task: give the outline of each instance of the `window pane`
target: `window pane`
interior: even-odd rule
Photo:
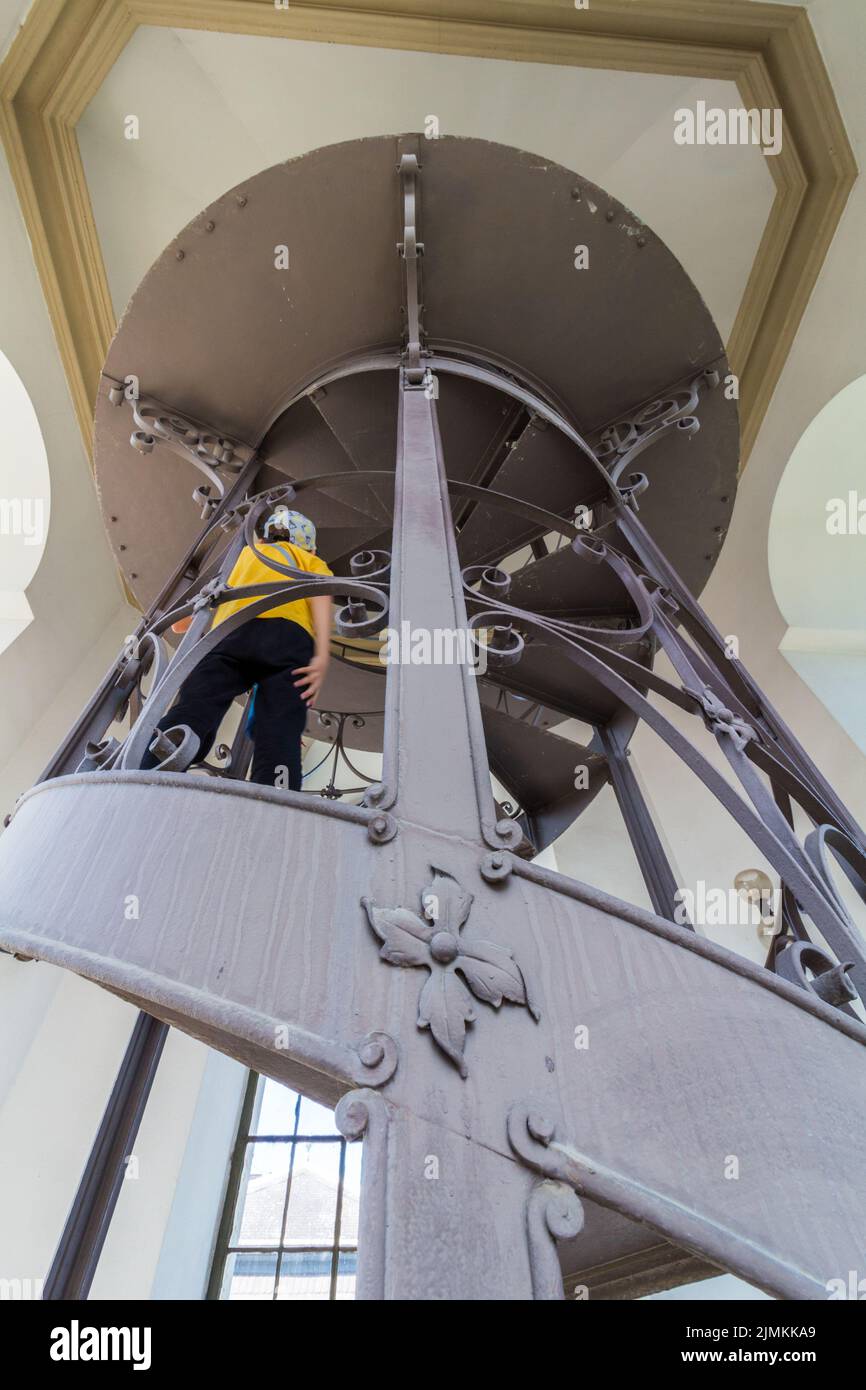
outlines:
[[[294,1134],[297,1093],[269,1078],[261,1078],[252,1118],[251,1135],[289,1135]]]
[[[357,1252],[340,1252],[339,1259],[335,1298],[339,1300],[354,1300],[356,1291]]]
[[[244,1251],[228,1255],[220,1298],[228,1301],[249,1300],[273,1300],[278,1254]]]
[[[354,1299],[362,1144],[348,1145],[335,1127],[333,1111],[272,1080],[251,1074],[252,1108],[244,1110],[250,1114],[249,1133],[239,1132],[234,1162],[243,1154],[243,1166],[230,1200],[233,1207],[231,1232],[216,1255],[215,1266],[220,1269],[220,1299],[303,1300]],[[338,1200],[340,1204],[340,1228],[337,1232]]]
[[[333,1110],[320,1105],[302,1096],[301,1103],[298,1133],[305,1136],[318,1135],[340,1135],[335,1123]]]
[[[249,1143],[247,1151],[247,1165],[241,1185],[236,1212],[235,1226],[230,1243],[234,1245],[278,1245],[280,1241],[283,1213],[285,1204],[291,1145],[287,1143]]]
[[[279,1300],[329,1300],[333,1254],[329,1252],[289,1252],[282,1255],[277,1296]]]
[[[343,1196],[340,1229],[340,1245],[356,1245],[358,1238],[358,1217],[360,1201],[360,1186],[362,1147],[359,1142],[346,1145]]]
[[[338,1189],[340,1143],[300,1144],[296,1147],[284,1244],[288,1246],[330,1244],[334,1242],[337,1193]]]

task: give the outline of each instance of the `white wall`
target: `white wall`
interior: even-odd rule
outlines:
[[[788,626],[773,595],[768,562],[770,515],[781,476],[803,432],[826,403],[866,369],[866,339],[862,329],[866,300],[866,185],[861,174],[853,190],[740,485],[731,526],[716,568],[700,601],[722,633],[738,637],[740,655],[768,697],[861,824],[866,823],[866,758],[830,711],[866,705],[862,661],[841,663],[835,673],[824,671],[825,704],[779,651]],[[653,809],[670,845],[678,882],[686,887],[702,876],[707,884],[728,888],[738,870],[755,866],[770,869],[731,820],[649,730],[641,728],[630,746]],[[866,6],[859,0],[812,0],[809,10],[860,167],[866,163],[866,85],[862,80],[862,55],[866,50]],[[617,878],[636,902],[633,862],[605,853],[596,824],[605,810],[601,805],[556,844],[562,869],[615,891]],[[709,929],[706,934],[758,961],[767,947],[751,928]],[[724,762],[695,719],[667,710],[672,723],[695,739],[719,771],[726,771]],[[824,547],[821,563],[832,564],[832,548]],[[863,460],[859,454],[848,462],[862,474]],[[828,477],[827,496],[834,495],[835,479]],[[851,607],[864,603],[862,594],[852,596]],[[663,661],[657,670],[670,674]]]
[[[103,530],[91,474],[78,429],[5,156],[0,153],[0,305],[0,347],[15,368],[34,405],[47,450],[51,487],[51,520],[43,559],[26,592],[35,619],[0,657],[0,767],[14,754],[47,710],[69,675],[101,638],[123,603],[121,584]]]
[[[26,592],[34,620],[0,656],[0,819],[37,777],[115,657],[139,616],[126,604],[104,534],[92,480],[5,157],[0,154],[0,347],[16,370],[33,402],[47,449],[52,498],[51,524],[42,561]],[[0,1278],[40,1279],[45,1275],[134,1021],[135,1011],[95,986],[41,963],[22,963],[0,954],[0,1185],[7,1198],[0,1223]],[[153,1279],[207,1051],[179,1034],[172,1036],[140,1140],[141,1178],[126,1184],[97,1285],[119,1296],[146,1296]],[[0,34],[12,29],[17,7],[0,7]],[[131,1234],[135,1260],[118,1243]]]

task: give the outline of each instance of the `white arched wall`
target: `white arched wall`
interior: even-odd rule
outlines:
[[[0,612],[0,822],[22,792],[32,785],[115,658],[138,616],[125,602],[102,523],[94,487],[6,158],[0,151],[0,336],[0,422],[0,499],[31,499],[29,521],[36,521],[44,545],[26,544],[26,511],[5,508],[10,534],[0,536],[0,591],[12,596]],[[136,1011],[103,991],[45,964],[22,963],[0,954],[0,1187],[8,1195],[0,1241],[0,1279],[22,1280],[22,1287],[34,1291],[45,1274],[131,1031]],[[206,1049],[178,1035],[169,1054],[175,1096],[161,1099],[141,1137],[143,1177],[125,1193],[124,1212],[148,1200],[148,1220],[156,1223],[169,1208],[204,1063]],[[162,1227],[137,1260],[133,1243],[127,1246],[124,1288],[149,1288],[160,1246]],[[112,1274],[112,1253],[107,1249],[102,1278]],[[36,499],[44,500],[40,526]]]
[[[37,570],[46,546],[50,504],[50,482],[47,453],[35,409],[24,385],[5,353],[0,349],[0,654],[4,651],[32,621],[33,614],[25,592]]]
[[[788,626],[779,646],[781,653],[862,751],[866,752],[866,485],[863,467],[863,444],[866,433],[866,376],[861,376],[841,389],[815,416],[794,447],[774,498],[768,534],[768,565],[773,594]]]

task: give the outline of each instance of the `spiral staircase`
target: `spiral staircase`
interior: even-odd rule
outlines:
[[[634,1297],[729,1269],[779,1297],[817,1298],[861,1258],[866,1238],[864,1055],[857,991],[863,949],[828,875],[828,844],[860,887],[865,863],[857,829],[738,663],[715,661],[718,638],[696,605],[728,527],[736,488],[738,426],[722,344],[697,291],[653,232],[602,190],[543,159],[480,141],[403,136],[332,146],[258,175],[213,204],[168,247],[133,297],[108,356],[96,401],[96,472],[106,527],[127,585],[145,613],[135,651],[121,656],[0,841],[0,947],[72,969],[174,1026],[337,1109],[344,1134],[364,1138],[360,1296],[417,1298]],[[310,736],[383,756],[382,779],[354,798],[256,788],[244,780],[242,732],[223,767],[203,766],[176,741],[155,774],[139,771],[161,698],[201,654],[227,559],[261,509],[285,495],[315,520],[338,614],[333,658]],[[742,812],[674,730],[662,733],[777,864],[786,888],[785,931],[762,969],[673,921],[674,878],[628,762],[627,744],[654,691],[700,717],[726,749],[753,805]],[[648,912],[533,863],[611,782],[655,911]],[[463,630],[470,623],[480,666],[387,666],[378,659],[384,625]],[[786,796],[832,833],[805,851],[786,830]],[[195,624],[171,661],[170,621],[187,612]],[[652,670],[661,645],[682,679],[665,683]],[[121,907],[129,893],[141,900],[141,920],[130,928]],[[417,1175],[432,1152],[444,1179],[426,1185]]]

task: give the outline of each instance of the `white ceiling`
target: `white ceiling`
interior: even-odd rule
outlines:
[[[671,247],[700,289],[725,339],[730,331],[773,199],[774,185],[764,157],[756,147],[684,147],[673,143],[674,111],[699,99],[725,108],[741,104],[734,84],[674,77],[234,35],[143,27],[137,31],[81,119],[78,136],[115,306],[119,315],[149,265],[183,226],[224,191],[265,167],[325,144],[372,135],[423,130],[426,115],[437,115],[442,133],[474,136],[524,148],[560,163],[605,188],[637,213]],[[125,138],[125,117],[138,117],[140,138]]]
[[[23,23],[34,0],[0,0],[0,57],[3,57],[17,34],[19,28]]]

